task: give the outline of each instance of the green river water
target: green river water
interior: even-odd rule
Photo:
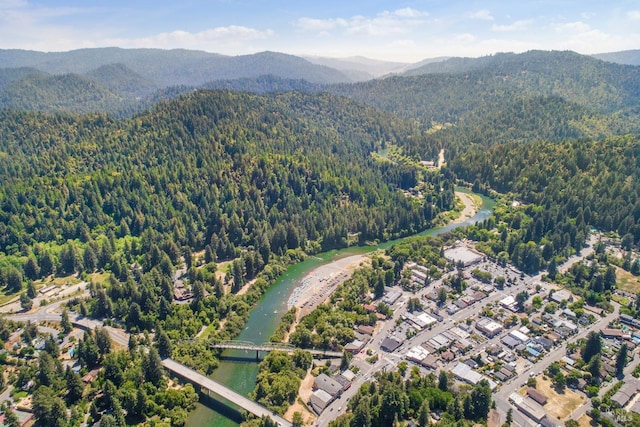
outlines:
[[[288,299],[292,292],[313,269],[343,257],[370,252],[379,249],[384,249],[406,238],[382,243],[376,246],[351,247],[339,250],[334,250],[311,256],[304,261],[290,267],[267,291],[259,303],[252,311],[244,330],[237,338],[238,340],[251,341],[257,344],[267,342],[276,329],[282,316],[286,313]],[[254,352],[235,351],[229,350],[224,353],[224,357],[211,378],[246,396],[253,390],[258,370]],[[187,427],[215,426],[226,427],[238,426],[241,419],[239,412],[213,399],[202,399],[187,420]],[[461,226],[469,225],[487,218],[492,214],[494,202],[482,196],[483,205],[475,216],[463,222],[442,227],[430,229],[414,235],[437,235]]]

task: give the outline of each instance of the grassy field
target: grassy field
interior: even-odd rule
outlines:
[[[592,427],[593,425],[591,417],[585,414],[578,419],[578,420],[580,427]]]
[[[640,290],[640,277],[633,276],[632,274],[620,268],[616,267],[616,271],[617,287],[622,290],[630,293],[637,294]]]
[[[565,388],[562,394],[557,393],[553,385],[549,380],[545,380],[542,376],[536,377],[537,383],[536,389],[545,395],[548,399],[544,407],[548,414],[555,419],[564,419],[576,410],[583,402],[583,397],[569,389]]]

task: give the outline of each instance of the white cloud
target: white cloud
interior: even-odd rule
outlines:
[[[86,33],[81,29],[54,23],[53,19],[96,12],[96,8],[50,7],[45,7],[22,0],[0,0],[0,38],[3,48],[10,48],[42,50],[66,50],[81,47],[91,47],[90,42],[86,42]]]
[[[488,21],[494,20],[494,18],[491,14],[489,10],[479,10],[477,11],[471,12],[466,15],[468,18],[478,20],[490,20]]]
[[[517,20],[511,24],[505,25],[500,25],[494,24],[492,27],[492,31],[499,32],[506,32],[519,31],[527,29],[533,22],[533,20]]]
[[[405,8],[392,11],[383,11],[372,17],[357,15],[350,18],[341,18],[319,19],[304,17],[297,20],[295,25],[300,29],[306,31],[326,32],[331,30],[342,29],[348,34],[360,34],[378,36],[407,33],[410,27],[415,27],[425,23],[429,13],[410,8]]]
[[[588,24],[580,21],[576,22],[572,22],[559,24],[555,24],[554,27],[557,32],[564,33],[571,32],[569,33],[582,32],[586,32],[592,29]]]
[[[338,27],[346,27],[348,24],[346,20],[338,18],[339,19],[320,19],[308,18],[304,17],[306,18],[301,18],[297,21],[296,25],[300,28],[307,31],[326,31],[334,29]]]
[[[399,17],[411,18],[415,18],[428,16],[427,12],[418,11],[418,10],[407,7],[408,8],[399,9],[393,12],[393,14]],[[388,12],[383,12],[386,13]]]
[[[241,45],[247,42],[266,39],[272,37],[275,33],[271,30],[265,30],[263,31],[248,27],[231,25],[233,26],[218,27],[197,32],[191,32],[179,30],[161,33],[147,37],[132,39],[114,39],[105,41],[107,45],[116,45],[124,47],[135,48],[149,47],[199,49],[211,49],[213,43],[222,50],[230,45],[235,46]]]
[[[632,20],[640,20],[640,10],[634,10],[627,12],[627,17]]]
[[[460,34],[454,37],[454,40],[463,43],[471,43],[476,41],[477,37],[472,34],[468,33],[463,33],[465,34]]]

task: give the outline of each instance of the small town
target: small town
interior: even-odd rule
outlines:
[[[405,292],[398,286],[386,288],[382,302],[394,310],[391,319],[378,312],[375,305],[365,305],[365,309],[376,314],[379,320],[375,326],[357,325],[356,339],[343,349],[353,354],[351,368],[341,372],[336,365],[332,365],[332,376],[322,374],[316,377],[309,405],[319,415],[318,424],[323,425],[343,409],[357,389],[376,372],[402,368],[406,372],[416,368],[422,374],[448,372],[457,382],[474,385],[485,379],[492,390],[498,416],[488,424],[500,426],[509,413],[513,426],[563,426],[570,420],[577,420],[590,409],[592,398],[607,394],[614,407],[620,410],[604,414],[613,421],[625,419],[626,410],[640,414],[640,382],[630,375],[639,366],[640,322],[619,312],[617,302],[612,313],[586,305],[577,308],[573,305],[578,299],[567,290],[558,288],[541,280],[541,275],[529,276],[510,266],[504,267],[488,260],[467,241],[445,251],[445,257],[460,268],[451,275],[461,274],[468,286],[456,300],[449,300],[445,277],[424,285],[429,270],[415,263],[404,265],[414,290]],[[586,368],[576,343],[594,332],[601,337],[603,349],[602,363],[598,373],[603,381],[599,389],[590,388],[577,366]],[[622,345],[629,351],[621,376],[616,373],[616,358]],[[592,252],[590,247],[563,265],[565,269]],[[431,420],[439,420],[439,414],[432,411]]]

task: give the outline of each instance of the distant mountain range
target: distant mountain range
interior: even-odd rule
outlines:
[[[18,50],[0,50],[0,64],[7,68],[30,67],[52,74],[62,74],[67,73],[84,74],[106,65],[121,64],[128,68],[159,87],[182,85],[198,86],[206,82],[214,80],[253,77],[270,74],[286,78],[299,78],[303,76],[312,83],[328,83],[347,82],[352,80],[338,70],[324,66],[313,64],[303,58],[274,52],[264,52],[251,55],[233,56],[226,56],[200,51],[184,50],[99,48],[50,53]]]
[[[640,48],[635,50],[630,50],[617,52],[597,54],[592,56],[598,59],[606,61],[620,64],[631,65],[640,65]]]
[[[254,92],[327,91],[353,98],[380,108],[428,121],[454,121],[463,116],[480,93],[484,96],[482,103],[501,105],[503,93],[537,96],[553,95],[598,111],[616,111],[635,102],[638,95],[637,69],[628,65],[640,62],[640,50],[586,56],[571,52],[532,51],[523,54],[503,53],[477,58],[431,58],[415,64],[374,60],[362,57],[334,58],[301,57],[271,52],[231,57],[199,51],[179,50],[101,48],[52,53],[18,50],[0,50],[0,96],[0,108],[81,113],[98,111],[119,115],[129,115],[151,106],[160,100],[173,98],[185,92],[201,88]]]

